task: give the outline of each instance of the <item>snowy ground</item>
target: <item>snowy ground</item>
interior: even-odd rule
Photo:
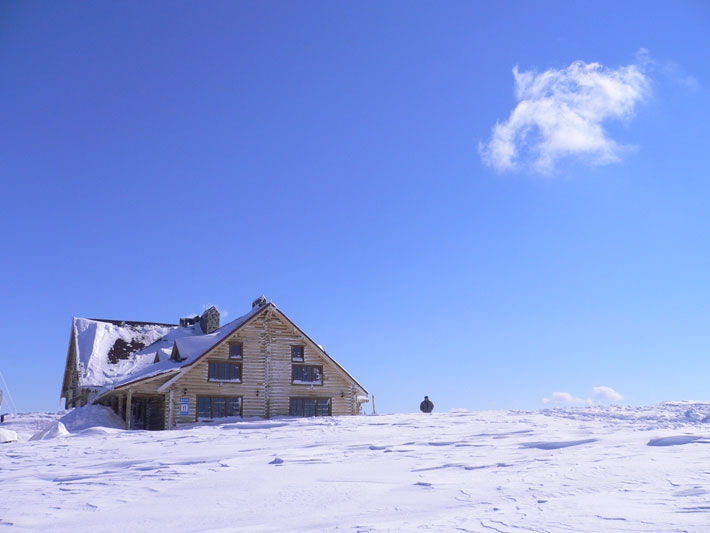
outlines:
[[[410,414],[332,418],[235,421],[162,432],[116,430],[116,420],[102,408],[84,408],[64,414],[10,415],[1,428],[18,433],[18,442],[0,445],[0,531],[220,531],[454,531],[505,532],[710,531],[710,417],[710,403],[680,402],[645,408],[598,407],[532,412],[456,412],[430,415]],[[61,416],[66,431],[55,423]]]

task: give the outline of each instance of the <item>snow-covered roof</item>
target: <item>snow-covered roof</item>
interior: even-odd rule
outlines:
[[[76,354],[76,361],[79,372],[79,385],[83,387],[94,387],[99,388],[113,385],[116,381],[141,369],[145,366],[153,363],[153,358],[139,355],[144,348],[155,343],[177,329],[189,329],[163,324],[126,322],[81,318],[73,319],[73,330]]]
[[[177,371],[182,367],[191,365],[194,361],[232,333],[261,310],[263,306],[255,306],[250,312],[208,334],[204,334],[199,324],[182,327],[177,325],[78,318],[74,318],[73,325],[77,366],[80,386],[105,391],[132,382]],[[180,361],[171,360],[171,353],[176,344],[181,357]]]
[[[262,298],[256,301],[249,312],[210,333],[204,333],[199,322],[184,326],[154,323],[74,318],[73,329],[77,371],[81,388],[91,389],[100,395],[113,389],[143,380],[174,375],[171,379],[159,388],[169,387],[191,365],[269,305],[278,310],[275,305]],[[321,350],[322,354],[329,360],[367,396],[367,390],[334,359],[284,315],[279,313],[306,338]],[[179,354],[179,359],[171,357],[175,348]]]

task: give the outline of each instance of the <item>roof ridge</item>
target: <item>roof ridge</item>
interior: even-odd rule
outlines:
[[[111,319],[89,318],[84,319],[94,321],[108,323],[119,326],[126,325],[133,325],[137,326],[146,325],[150,325],[170,327],[180,327],[179,324],[166,323],[147,321],[120,320]]]

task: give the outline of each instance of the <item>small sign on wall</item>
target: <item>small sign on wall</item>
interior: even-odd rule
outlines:
[[[190,399],[188,398],[181,398],[180,401],[180,414],[181,416],[185,416],[189,415],[189,409]]]

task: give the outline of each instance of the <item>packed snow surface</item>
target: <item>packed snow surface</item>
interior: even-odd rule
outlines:
[[[8,416],[2,428],[18,433],[18,441],[0,445],[0,531],[274,531],[354,531],[593,532],[710,532],[710,403],[678,402],[649,407],[592,407],[536,411],[461,412],[300,419],[252,420],[232,419],[165,432],[125,431],[113,413],[101,407],[81,408],[67,413]]]
[[[18,437],[17,433],[11,430],[4,429],[0,428],[0,443],[5,443],[17,441]]]

